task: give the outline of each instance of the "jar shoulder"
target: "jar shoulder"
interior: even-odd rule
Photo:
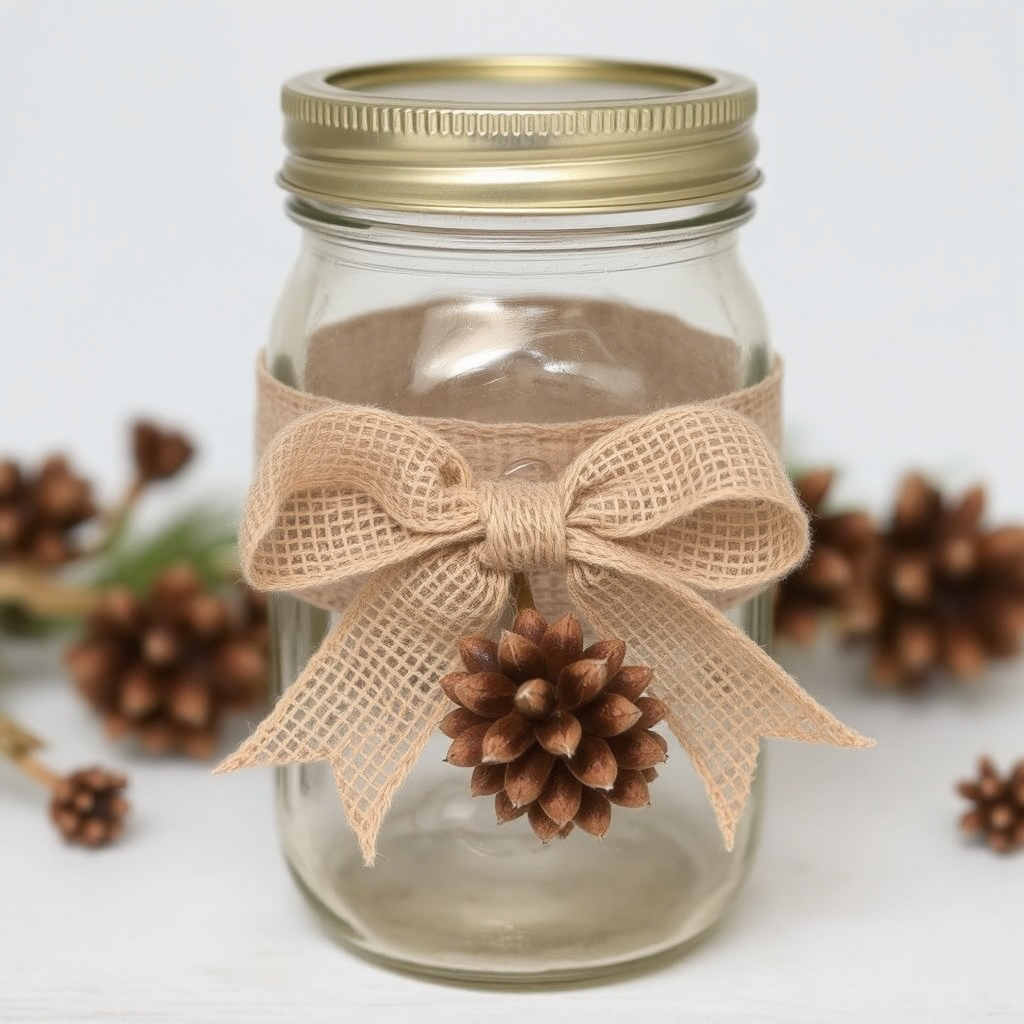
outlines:
[[[665,259],[627,269],[612,266],[601,273],[602,260],[593,254],[562,262],[556,275],[547,265],[502,276],[453,264],[446,273],[389,273],[358,258],[333,258],[307,247],[299,257],[279,304],[268,349],[273,371],[292,385],[348,402],[371,404],[412,415],[448,416],[489,421],[545,421],[640,413],[677,403],[711,398],[762,379],[770,363],[768,330],[760,301],[732,244],[677,260]]]

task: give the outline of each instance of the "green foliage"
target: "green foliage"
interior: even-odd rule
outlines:
[[[208,585],[215,586],[234,581],[238,576],[234,514],[225,507],[199,506],[186,511],[154,532],[139,537],[128,531],[121,533],[103,554],[92,581],[94,585],[101,587],[117,585],[140,591],[147,589],[159,573],[170,565],[184,562],[190,564]]]
[[[20,605],[6,602],[0,602],[0,638],[5,635],[27,639],[41,639],[70,630],[77,625],[78,619],[67,617],[46,616],[30,612]],[[0,679],[3,674],[0,670]]]

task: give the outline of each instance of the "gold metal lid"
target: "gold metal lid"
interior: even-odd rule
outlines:
[[[354,207],[423,212],[508,214],[618,212],[718,202],[741,196],[759,183],[753,122],[757,94],[751,81],[729,72],[594,59],[534,56],[496,56],[422,61],[310,72],[286,82],[282,95],[288,156],[278,179],[286,190],[308,199]]]

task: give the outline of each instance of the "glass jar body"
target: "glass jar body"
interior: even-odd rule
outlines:
[[[278,309],[268,349],[269,367],[285,383],[346,402],[377,405],[406,415],[498,423],[556,423],[645,413],[674,404],[714,397],[762,379],[771,360],[760,304],[738,261],[735,230],[748,214],[746,206],[627,217],[486,221],[476,218],[383,219],[293,203],[292,214],[303,226],[303,248]],[[299,884],[337,937],[363,953],[411,970],[492,981],[561,980],[603,973],[683,946],[721,919],[746,876],[755,843],[760,802],[756,783],[732,850],[726,853],[701,784],[682,749],[663,727],[671,753],[651,788],[651,807],[615,810],[611,830],[602,842],[580,833],[542,847],[523,819],[496,828],[491,799],[470,797],[467,771],[443,763],[448,739],[434,737],[396,795],[379,835],[377,865],[367,869],[345,820],[327,764],[286,767],[278,773],[278,811],[284,850]],[[291,683],[333,624],[333,615],[293,598],[274,598],[271,618],[275,677],[279,691]],[[532,579],[540,611],[551,620],[566,611],[557,572]],[[758,643],[766,644],[769,618],[763,597],[729,613]],[[526,442],[499,472],[537,476],[558,472]]]

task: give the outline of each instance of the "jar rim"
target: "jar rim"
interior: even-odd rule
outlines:
[[[594,58],[506,55],[422,60],[312,71],[287,81],[281,94],[288,154],[278,180],[286,190],[307,199],[400,211],[500,214],[631,211],[717,202],[742,196],[760,183],[753,126],[757,90],[747,78],[725,71]]]

